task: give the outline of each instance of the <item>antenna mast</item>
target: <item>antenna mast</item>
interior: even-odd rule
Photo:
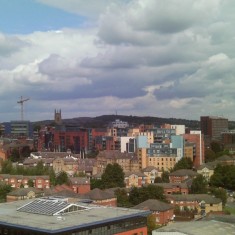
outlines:
[[[21,106],[21,120],[22,122],[24,118],[23,113],[23,106],[24,102],[28,101],[30,99],[28,98],[23,99],[23,97],[21,96],[19,101],[16,102],[19,103]]]

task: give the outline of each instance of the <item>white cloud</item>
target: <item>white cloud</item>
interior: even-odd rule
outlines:
[[[60,108],[71,116],[93,116],[112,113],[119,109],[122,114],[167,116],[197,119],[201,115],[222,113],[232,119],[234,115],[233,106],[234,102],[235,60],[234,45],[235,31],[233,26],[235,22],[233,11],[235,4],[232,0],[217,0],[177,0],[173,1],[151,0],[115,1],[107,0],[96,1],[70,0],[37,0],[44,4],[87,17],[82,28],[65,28],[57,29],[46,32],[34,32],[30,34],[6,35],[0,33],[0,97],[7,99],[9,104],[7,118],[14,113],[15,101],[22,95],[31,98],[27,108],[32,111],[31,119],[46,119],[55,108]],[[1,103],[3,114],[7,105]],[[85,26],[88,21],[89,27]],[[9,110],[11,106],[13,111]]]

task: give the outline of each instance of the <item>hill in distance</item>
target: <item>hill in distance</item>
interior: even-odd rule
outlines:
[[[91,117],[80,117],[68,119],[63,119],[63,124],[68,125],[77,125],[86,128],[103,128],[107,127],[109,123],[114,121],[118,119],[122,121],[128,122],[130,126],[136,126],[142,124],[152,124],[156,126],[159,126],[166,123],[169,124],[185,125],[187,127],[194,129],[200,129],[200,122],[195,120],[178,119],[174,118],[164,118],[147,116],[141,117],[143,116],[135,116],[129,115],[131,116],[119,115],[101,115],[103,116]],[[46,121],[41,121],[33,123],[36,125],[48,125],[52,124],[55,120],[44,120]]]

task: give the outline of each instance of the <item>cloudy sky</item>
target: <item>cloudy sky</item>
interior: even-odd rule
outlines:
[[[142,116],[171,117],[198,120],[203,115],[214,115],[223,116],[231,120],[235,120],[235,17],[235,0],[229,0],[49,0],[0,0],[0,111],[0,122],[21,119],[21,106],[17,102],[22,97],[31,99],[24,103],[24,119],[34,121],[54,118],[54,109],[61,109],[63,118],[81,117],[88,116],[93,117],[105,114],[135,115]]]

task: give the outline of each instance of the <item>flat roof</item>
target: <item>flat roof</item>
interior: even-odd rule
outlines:
[[[27,212],[17,211],[17,209],[28,203],[35,200],[23,200],[21,201],[12,202],[6,203],[0,203],[0,225],[4,225],[9,226],[26,229],[32,229],[36,231],[39,231],[51,233],[66,231],[73,229],[87,228],[88,226],[92,226],[120,220],[135,217],[146,216],[151,213],[150,211],[133,209],[124,208],[116,207],[109,207],[92,205],[88,205],[84,203],[75,203],[80,206],[86,207],[86,209],[72,212],[61,215],[50,215],[34,214]]]
[[[151,234],[156,235],[162,235],[167,234],[165,235],[175,234],[196,235],[200,234],[204,235],[204,234],[208,235],[235,234],[235,224],[228,223],[212,220],[210,221],[202,221],[182,222],[175,222],[159,229],[156,230]]]

